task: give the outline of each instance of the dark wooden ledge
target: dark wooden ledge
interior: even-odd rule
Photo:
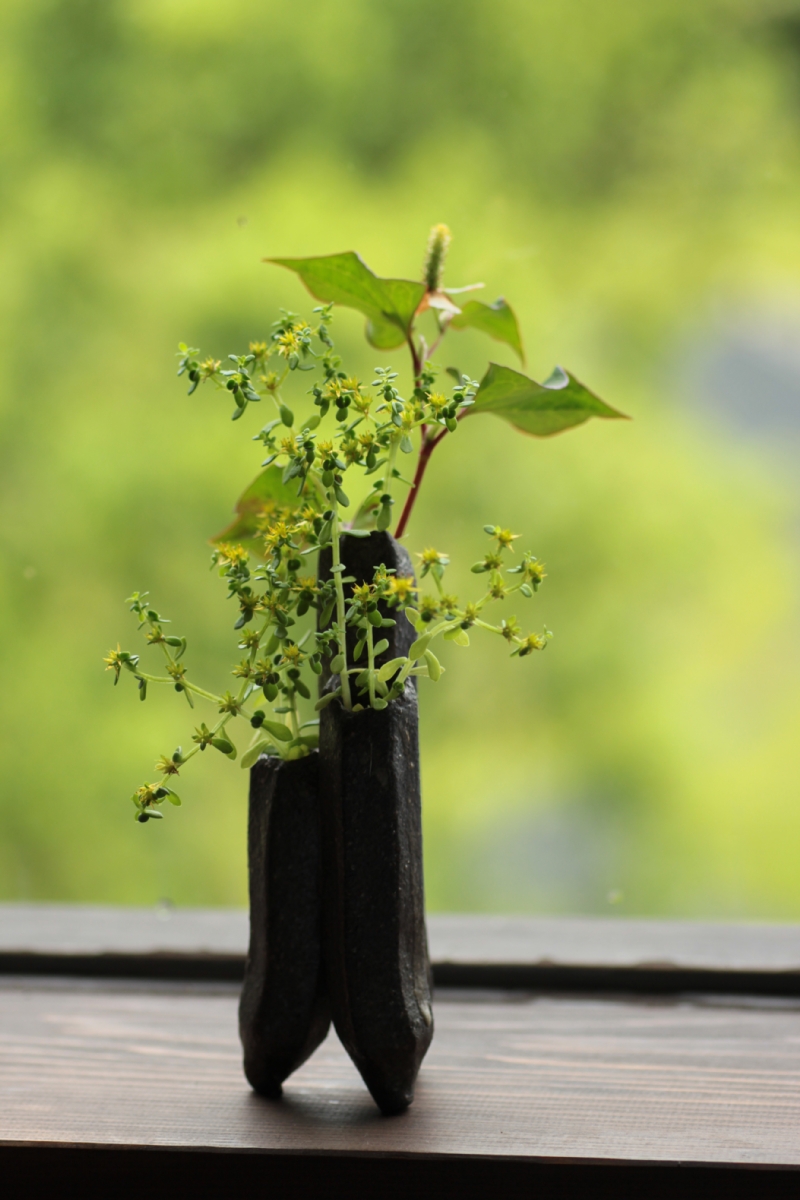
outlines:
[[[429,917],[429,938],[437,987],[571,991],[667,993],[694,991],[800,997],[800,927],[792,925],[692,922],[598,918],[540,918],[434,914]],[[0,973],[13,973],[238,982],[242,977],[247,941],[247,913],[239,910],[101,908],[92,906],[0,904]]]
[[[234,1197],[249,1189],[265,1197],[426,1199],[518,1197],[632,1200],[797,1197],[800,1192],[800,935],[794,927],[613,920],[432,917],[430,930],[437,975],[436,1034],[411,1111],[399,1118],[380,1118],[334,1034],[289,1082],[280,1103],[253,1096],[242,1075],[236,1013],[247,918],[240,912],[149,911],[6,905],[0,907],[0,1167],[4,1197]],[[714,995],[695,987],[711,979]]]

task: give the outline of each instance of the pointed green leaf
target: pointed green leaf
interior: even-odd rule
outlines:
[[[242,757],[240,764],[242,769],[248,769],[255,765],[262,754],[267,754],[274,753],[275,748],[270,741],[263,739],[249,749]]]
[[[428,668],[430,679],[435,682],[438,681],[443,670],[439,661],[430,649],[425,651],[425,658]]]
[[[296,272],[314,297],[325,302],[332,302],[357,310],[367,317],[366,336],[373,346],[380,349],[393,349],[405,341],[415,313],[425,293],[425,285],[420,282],[398,279],[383,279],[376,276],[356,253],[352,252],[309,258],[271,258],[264,261],[283,266]]]
[[[377,679],[382,682],[387,681],[406,663],[407,659],[403,657],[398,657],[387,662],[380,668],[377,674]]]
[[[451,319],[450,328],[457,329],[474,328],[480,330],[496,340],[508,344],[514,351],[524,366],[525,356],[517,319],[512,309],[502,297],[489,306],[477,300],[469,301],[463,305],[460,313]]]
[[[618,419],[629,419],[625,415],[606,404],[570,374],[558,367],[543,385],[510,368],[491,363],[480,385],[473,404],[467,410],[467,416],[487,412],[503,418],[522,431],[538,437],[547,437],[583,423],[591,417]]]
[[[375,528],[377,516],[381,508],[380,496],[372,491],[358,508],[351,527],[355,531],[369,531]]]
[[[264,730],[280,741],[292,741],[292,734],[289,728],[281,723],[269,720],[265,720],[261,726]]]
[[[235,510],[237,515],[232,523],[210,540],[213,545],[223,542],[233,542],[245,544],[247,549],[259,553],[260,544],[255,540],[260,519],[277,508],[284,508],[294,511],[304,502],[297,497],[297,483],[283,484],[282,479],[282,467],[270,466],[260,473],[242,494],[236,504]]]
[[[432,638],[432,634],[427,633],[414,641],[409,650],[408,657],[415,661],[423,656]]]
[[[319,733],[317,732],[307,734],[303,734],[298,737],[293,744],[294,745],[303,746],[309,749],[314,749],[318,747],[319,743]]]

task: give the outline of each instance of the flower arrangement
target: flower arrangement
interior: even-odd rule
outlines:
[[[532,552],[515,553],[516,535],[496,524],[483,527],[490,543],[471,570],[482,579],[474,597],[464,602],[444,589],[448,555],[429,547],[418,553],[420,579],[379,562],[363,581],[347,573],[341,549],[347,541],[390,530],[399,499],[404,499],[394,537],[403,537],[433,451],[467,419],[493,413],[527,434],[545,438],[594,418],[623,416],[560,367],[542,385],[510,367],[490,363],[481,381],[435,366],[434,357],[446,335],[472,327],[509,346],[525,364],[517,317],[503,298],[487,305],[470,296],[481,284],[449,289],[443,282],[450,232],[441,224],[431,231],[421,281],[379,278],[352,252],[315,258],[267,260],[295,271],[320,304],[308,320],[283,310],[266,338],[220,361],[181,343],[178,375],[188,377],[190,395],[201,385],[214,387],[233,404],[232,420],[239,421],[256,405],[270,408],[269,419],[253,437],[265,453],[260,473],[238,499],[235,520],[214,539],[212,559],[235,604],[238,659],[231,671],[235,684],[213,691],[195,682],[186,664],[187,640],[168,631],[169,622],[143,593],[135,592],[128,601],[148,644],[164,654],[164,672],[147,671],[139,655],[117,647],[104,659],[116,683],[124,672],[134,678],[143,701],[151,685],[171,685],[192,709],[201,704],[211,711],[195,728],[190,742],[157,759],[158,781],[143,783],[132,796],[138,823],[162,817],[162,802],[182,803],[172,784],[193,757],[211,748],[250,769],[264,754],[292,762],[317,748],[319,717],[303,715],[303,705],[322,684],[316,712],[338,700],[345,711],[384,710],[402,695],[409,679],[439,680],[444,671],[434,650],[437,638],[466,647],[477,630],[495,637],[520,659],[546,647],[551,631],[526,632],[509,609],[509,600],[531,601],[546,576],[544,566]],[[336,304],[354,308],[366,316],[366,339],[379,351],[407,348],[411,361],[410,388],[402,389],[397,371],[381,365],[368,383],[347,372],[330,333]],[[398,622],[414,628],[407,652],[387,656]],[[355,510],[347,493],[358,478],[371,482],[367,498]],[[435,332],[429,346],[419,327],[425,312]],[[330,555],[327,571],[314,570],[320,553]],[[403,463],[417,454],[413,477],[407,478]],[[237,750],[242,724],[250,743]]]

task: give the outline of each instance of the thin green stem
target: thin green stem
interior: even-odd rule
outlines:
[[[370,705],[374,708],[375,692],[375,670],[374,651],[373,626],[369,623],[367,629],[368,672],[368,681]]]
[[[389,450],[383,484],[383,489],[382,494],[391,494],[391,488],[394,478],[394,468],[400,442],[402,435],[399,434],[392,437]]]
[[[296,701],[296,692],[292,689],[290,697],[290,712],[286,714],[287,720],[287,725],[290,729],[294,738],[299,737],[299,725]]]
[[[184,679],[182,682],[184,687],[192,692],[217,704],[222,703],[222,698],[209,692],[195,684],[191,683]]]
[[[349,712],[352,708],[350,684],[347,669],[347,654],[344,587],[342,581],[340,546],[340,535],[338,502],[332,490],[328,495],[333,513],[332,524],[332,565],[336,596],[336,626],[339,651],[344,661],[340,675],[343,705]]]

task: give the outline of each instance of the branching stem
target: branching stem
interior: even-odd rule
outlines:
[[[332,536],[332,565],[336,596],[336,626],[339,651],[344,661],[340,675],[343,705],[349,712],[352,708],[351,691],[347,667],[346,627],[344,587],[342,581],[340,546],[340,533],[338,503],[335,494],[330,492],[330,501],[333,512],[331,538]]]

